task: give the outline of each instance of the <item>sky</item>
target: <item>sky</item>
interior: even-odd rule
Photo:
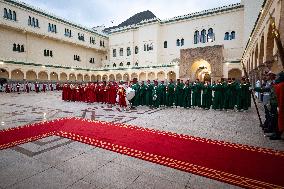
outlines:
[[[142,11],[149,10],[153,12],[157,17],[163,20],[164,19],[191,13],[208,9],[222,6],[240,2],[240,0],[19,0],[25,3],[39,8],[55,15],[66,19],[80,25],[91,28],[91,27],[105,25],[106,27],[118,25],[119,24],[135,14]]]

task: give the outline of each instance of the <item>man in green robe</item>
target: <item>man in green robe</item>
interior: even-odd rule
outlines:
[[[140,87],[139,94],[140,102],[139,106],[140,105],[144,106],[146,103],[146,86],[144,82],[145,81],[142,81]]]
[[[210,109],[210,108],[212,104],[212,87],[208,81],[207,80],[203,86],[202,101],[202,108],[207,110]]]
[[[150,81],[151,80],[148,80],[146,86],[146,95],[145,99],[146,97],[145,105],[148,106],[152,106],[153,104],[153,93],[152,95],[153,91],[153,86]]]
[[[191,108],[191,89],[192,85],[190,83],[188,79],[185,83],[183,90],[183,102],[182,100],[183,104],[183,107],[186,108]]]
[[[184,93],[183,88],[184,86],[183,79],[181,83],[179,78],[177,81],[177,83],[175,87],[175,104],[176,108],[178,106],[182,107],[183,105],[183,97]]]
[[[217,83],[213,84],[212,89],[214,92],[213,105],[213,109],[215,110],[217,109],[222,110],[222,87],[223,89],[222,83],[218,80],[217,79]]]
[[[239,85],[238,84],[237,91],[237,110],[240,111],[244,110],[248,110],[250,99],[249,100],[250,96],[249,85],[246,81],[244,77]]]
[[[152,92],[152,96],[154,109],[155,108],[159,108],[161,98],[160,100],[160,96],[161,97],[159,94],[160,90],[159,92],[158,80],[157,82],[155,79],[153,88]]]
[[[192,89],[193,93],[192,94],[192,106],[196,107],[195,106],[201,107],[201,96],[202,86],[199,81],[199,79],[195,79],[197,80],[193,83]]]
[[[136,107],[139,106],[140,102],[140,90],[139,92],[140,87],[137,81],[137,78],[135,78],[133,79],[133,83],[131,87],[131,88],[135,90],[135,95],[131,101],[132,101],[132,106]]]
[[[175,86],[172,80],[171,79],[168,85],[167,86],[167,90],[166,88],[167,94],[167,105],[168,107],[172,107],[175,99]]]
[[[159,102],[159,106],[163,106],[167,105],[166,98],[166,84],[165,86],[164,81],[160,81],[162,82],[158,85],[158,94]]]

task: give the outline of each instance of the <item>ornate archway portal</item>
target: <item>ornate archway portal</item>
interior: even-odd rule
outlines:
[[[198,60],[194,62],[191,67],[189,71],[188,72],[196,73],[194,75],[195,78],[193,79],[199,79],[201,81],[211,81],[211,67],[209,63],[207,61],[203,60]]]

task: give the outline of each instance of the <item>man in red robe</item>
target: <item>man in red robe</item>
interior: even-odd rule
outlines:
[[[117,95],[119,96],[119,100],[118,103],[120,107],[125,108],[127,107],[126,98],[126,91],[123,85],[120,85],[118,89],[118,91]]]
[[[277,99],[278,109],[278,135],[281,139],[281,135],[284,131],[284,71],[283,71],[279,73],[277,79],[275,81],[275,85],[272,87],[274,87]]]
[[[36,81],[35,85],[35,89],[37,94],[39,91],[39,85]]]

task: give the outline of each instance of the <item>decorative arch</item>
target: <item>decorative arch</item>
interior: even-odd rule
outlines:
[[[115,77],[114,74],[110,74],[109,77],[109,81],[115,81]]]
[[[146,79],[146,74],[147,73],[143,72],[139,74],[139,80],[141,81],[145,81]]]
[[[125,73],[123,76],[123,81],[128,82],[130,79],[130,77],[128,73]]]
[[[38,80],[43,81],[47,81],[48,80],[48,76],[47,72],[43,71],[42,71],[38,73]]]
[[[82,82],[83,80],[83,76],[80,72],[78,75],[77,73],[77,80],[78,82]]]
[[[102,81],[102,76],[101,75],[97,75],[97,81],[100,82]]]
[[[74,73],[70,73],[69,76],[69,81],[74,81],[72,82],[76,81],[76,75]]]
[[[0,68],[0,78],[10,79],[9,78],[9,73],[6,69]]]
[[[166,79],[165,72],[161,71],[157,73],[157,79],[160,81],[162,81]]]
[[[11,73],[11,79],[14,80],[23,80],[24,78],[24,74],[21,70],[17,69],[15,71],[14,69]]]
[[[67,81],[68,80],[67,75],[67,74],[63,72],[61,73],[60,74],[60,81]]]
[[[91,82],[96,82],[97,81],[97,77],[95,75],[91,75]]]
[[[150,72],[149,74],[148,72],[148,79],[151,80],[155,80],[156,78],[155,73],[154,72]]]
[[[135,78],[139,79],[138,78],[138,74],[136,73],[132,73],[131,76],[131,80],[133,80]]]
[[[255,48],[254,61],[254,68],[258,68],[258,43]]]
[[[271,24],[269,24],[269,26],[267,34],[267,38],[265,46],[266,54],[266,58],[265,56],[266,62],[271,61],[273,61],[273,55],[274,43],[274,39],[272,34],[271,36],[272,32],[272,29],[273,31]]]
[[[35,71],[31,70],[30,70],[26,72],[26,80],[32,81],[33,80],[37,80],[37,75]]]
[[[259,61],[259,65],[262,65],[263,64],[264,52],[264,36],[262,36],[261,39],[260,45],[259,48],[260,46],[259,51],[259,55],[258,59]]]
[[[167,78],[168,80],[172,80],[175,81],[176,79],[176,73],[173,71],[171,71],[167,73]]]
[[[90,82],[90,76],[87,74],[85,74],[84,77],[84,81],[86,82]]]
[[[102,81],[108,81],[108,77],[105,73],[102,77]]]
[[[58,81],[58,74],[54,72],[51,72],[50,75],[50,80],[53,81]]]
[[[122,76],[119,72],[117,75],[116,73],[116,81],[121,81],[122,80]]]
[[[242,71],[241,70],[237,68],[232,68],[234,69],[229,70],[228,74],[228,78],[232,78],[230,79],[235,78],[236,80],[240,80],[242,76]]]

